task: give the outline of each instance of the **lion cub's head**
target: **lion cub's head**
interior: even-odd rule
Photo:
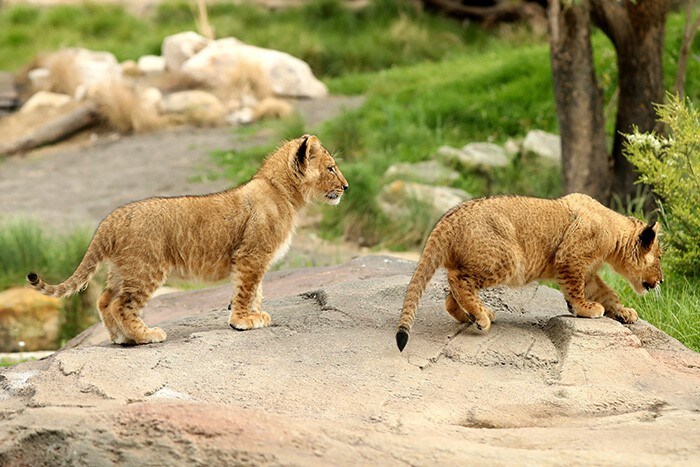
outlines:
[[[660,260],[661,256],[661,250],[658,239],[659,223],[647,225],[633,218],[634,226],[634,231],[629,244],[625,250],[623,258],[619,258],[620,262],[616,265],[615,269],[629,280],[637,293],[642,294],[651,289],[655,288],[662,283],[663,277]]]
[[[317,137],[312,135],[305,135],[295,141],[298,145],[294,161],[295,169],[302,175],[300,188],[306,200],[318,199],[332,205],[338,205],[342,196],[348,188],[348,183],[330,153],[321,144]]]

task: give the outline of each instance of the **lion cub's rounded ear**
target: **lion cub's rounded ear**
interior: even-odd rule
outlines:
[[[313,153],[317,151],[320,145],[320,142],[316,136],[306,134],[299,138],[300,144],[297,150],[296,157],[296,163],[299,168],[304,167],[309,159],[313,156]]]
[[[639,236],[639,242],[641,246],[644,250],[650,249],[655,240],[658,229],[658,223],[651,225],[647,225],[642,231]]]

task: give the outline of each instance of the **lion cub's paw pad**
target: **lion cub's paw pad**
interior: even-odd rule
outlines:
[[[241,331],[269,326],[271,319],[268,313],[264,312],[256,313],[249,313],[247,316],[239,318],[237,317],[232,319],[229,324],[234,329]]]

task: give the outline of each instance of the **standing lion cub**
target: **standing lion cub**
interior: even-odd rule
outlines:
[[[634,323],[638,318],[636,311],[622,305],[616,293],[605,284],[596,271],[607,262],[620,274],[627,278],[639,294],[662,283],[658,237],[658,224],[648,225],[636,219],[618,214],[584,194],[573,194],[552,200],[520,197],[498,197],[469,201],[448,210],[431,233],[407,290],[396,336],[398,348],[402,351],[407,343],[421,295],[439,266],[446,268],[450,292],[446,299],[445,308],[458,322],[475,323],[479,329],[488,330],[495,314],[484,306],[477,293],[479,289],[500,284],[519,286],[538,279],[555,279],[575,315],[592,318],[606,315],[626,323]]]
[[[229,323],[234,329],[245,330],[270,325],[270,316],[262,310],[262,278],[271,263],[281,258],[288,250],[293,234],[296,213],[309,201],[320,199],[331,205],[337,205],[348,185],[333,158],[315,136],[305,135],[282,146],[268,157],[254,177],[247,184],[225,191],[207,195],[148,199],[128,204],[115,210],[100,223],[83,259],[71,277],[59,285],[46,284],[36,273],[27,274],[27,280],[35,289],[47,295],[62,297],[75,293],[86,285],[101,262],[109,262],[108,284],[98,301],[99,312],[113,342],[140,344],[165,341],[166,334],[162,329],[147,327],[140,318],[140,311],[152,294],[165,280],[169,273],[174,271],[183,276],[215,281],[230,277],[234,287]]]

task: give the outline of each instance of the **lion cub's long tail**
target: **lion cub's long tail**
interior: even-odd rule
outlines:
[[[397,346],[401,352],[406,346],[416,313],[421,296],[438,267],[442,265],[444,257],[444,247],[441,236],[436,228],[429,237],[415,271],[409,284],[405,298],[396,336]]]
[[[73,294],[86,287],[92,277],[100,264],[106,256],[106,250],[93,238],[81,262],[73,274],[62,283],[55,285],[49,284],[45,282],[34,272],[30,272],[25,278],[34,289],[46,295],[59,298]]]

